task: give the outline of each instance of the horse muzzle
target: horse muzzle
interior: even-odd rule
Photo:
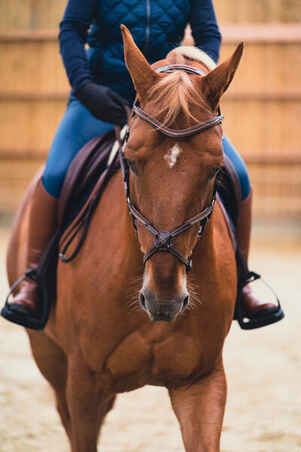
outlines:
[[[189,301],[189,297],[187,293],[180,295],[175,296],[168,300],[158,300],[155,296],[150,290],[146,289],[142,289],[140,292],[139,299],[141,307],[147,312],[149,316],[152,321],[162,321],[169,322],[174,321],[178,314],[184,311]]]

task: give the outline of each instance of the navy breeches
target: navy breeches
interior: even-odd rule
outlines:
[[[55,135],[48,157],[45,170],[42,177],[43,184],[48,193],[58,199],[68,169],[73,159],[84,145],[90,140],[113,129],[114,125],[97,119],[73,96],[71,96],[68,106]],[[241,187],[242,200],[250,194],[250,183],[245,163],[228,139],[225,135],[223,138],[223,148],[225,153],[229,158],[238,176]]]

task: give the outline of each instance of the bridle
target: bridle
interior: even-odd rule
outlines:
[[[170,231],[160,231],[145,217],[131,199],[130,190],[130,165],[124,155],[123,149],[127,142],[129,137],[129,128],[126,133],[120,143],[120,149],[119,154],[126,194],[128,208],[132,218],[134,227],[137,232],[137,221],[153,234],[155,238],[154,244],[145,254],[143,258],[144,265],[155,254],[161,252],[168,252],[177,258],[181,263],[185,265],[187,273],[191,270],[192,262],[191,255],[186,259],[174,246],[173,239],[192,227],[195,223],[201,223],[197,234],[199,239],[202,235],[206,224],[210,218],[214,207],[216,196],[216,186],[214,189],[210,204],[198,214],[186,221],[181,225]],[[218,108],[218,115],[214,118],[200,123],[192,127],[179,130],[168,128],[145,112],[135,100],[133,107],[133,114],[149,124],[161,133],[169,137],[181,139],[182,138],[193,136],[218,125],[222,123],[223,117]],[[156,69],[157,72],[164,72],[176,70],[183,70],[186,72],[203,76],[206,74],[196,68],[184,65],[167,65]]]

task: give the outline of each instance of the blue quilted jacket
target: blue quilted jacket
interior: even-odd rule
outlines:
[[[130,30],[136,43],[150,63],[165,57],[168,52],[180,44],[183,38],[186,25],[190,24],[195,44],[217,61],[220,47],[221,37],[216,20],[212,0],[69,0],[63,19],[60,25],[60,48],[64,63],[72,87],[75,91],[88,82],[92,80],[110,87],[124,97],[129,98],[129,91],[134,97],[134,89],[125,65],[123,55],[123,47],[120,27],[121,23],[125,24]],[[89,48],[84,50],[87,42]]]

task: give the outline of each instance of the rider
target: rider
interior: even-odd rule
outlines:
[[[114,124],[122,126],[126,123],[127,115],[124,105],[132,105],[135,95],[134,88],[124,62],[122,38],[120,28],[121,23],[125,24],[130,30],[136,43],[151,64],[164,57],[174,48],[181,44],[186,26],[190,24],[195,45],[205,54],[208,68],[212,69],[218,61],[221,40],[221,36],[217,23],[212,0],[111,0],[69,0],[60,27],[59,41],[61,54],[72,89],[67,108],[54,138],[43,175],[37,184],[33,195],[30,216],[29,249],[27,267],[33,269],[38,266],[41,256],[55,230],[57,207],[61,189],[68,168],[82,146],[91,139],[113,129]],[[248,175],[244,162],[227,138],[223,136],[224,153],[229,157],[240,181],[241,193],[237,230],[237,236],[241,251],[247,259],[249,252],[252,194]],[[30,278],[23,281],[17,294],[9,305],[10,313],[10,320],[14,321],[14,314],[18,317],[22,316],[24,322],[31,317],[39,317],[38,310],[37,283]],[[250,287],[246,285],[243,290],[242,297],[243,309],[249,318],[274,312],[277,308],[272,304],[262,304],[252,294]]]

